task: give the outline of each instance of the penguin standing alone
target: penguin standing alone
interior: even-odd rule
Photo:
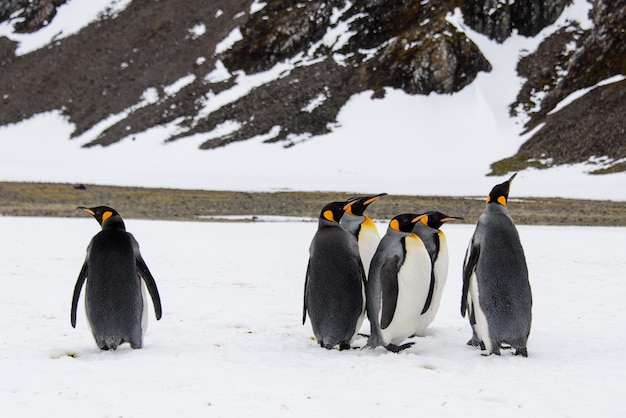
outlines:
[[[143,338],[147,325],[147,302],[141,280],[143,279],[151,296],[157,320],[161,318],[161,302],[155,281],[141,255],[138,244],[133,235],[127,232],[122,218],[113,208],[102,206],[89,208],[78,207],[95,217],[102,227],[101,231],[93,237],[87,249],[86,258],[79,274],[74,290],[71,309],[71,324],[75,329],[77,306],[81,290],[86,279],[85,304],[87,319],[98,347],[103,350],[116,350],[121,343],[128,342],[134,350],[143,346]]]
[[[488,195],[485,212],[479,217],[476,228],[467,250],[463,268],[463,286],[461,304],[461,314],[469,313],[469,320],[473,330],[473,337],[467,344],[485,348],[489,354],[499,354],[503,343],[515,348],[515,354],[527,357],[527,340],[530,332],[532,299],[525,256],[516,227],[507,210],[507,203],[510,185],[516,174],[508,180],[495,186]]]
[[[449,262],[447,241],[444,233],[439,229],[444,223],[455,220],[464,219],[460,217],[449,216],[437,211],[430,211],[416,223],[413,231],[422,239],[430,256],[432,268],[430,285],[427,299],[422,310],[414,335],[423,336],[426,329],[433,321],[438,311],[443,290],[447,281],[448,265]]]
[[[401,343],[407,338],[413,335],[427,297],[431,278],[431,264],[429,255],[423,242],[413,231],[415,224],[425,215],[403,214],[395,217],[390,221],[388,229],[381,241],[371,263],[367,288],[367,313],[371,328],[370,336],[366,346],[372,348],[383,346],[389,351],[398,352],[410,346],[414,343]]]
[[[380,198],[387,195],[387,192],[373,196],[358,197],[349,200],[344,207],[345,212],[340,221],[340,224],[354,234],[357,239],[359,250],[365,273],[368,274],[371,260],[375,252],[380,241],[380,236],[377,228],[371,218],[364,214],[368,206]]]
[[[346,202],[333,202],[325,206],[320,213],[318,229],[310,245],[309,251],[310,255],[307,268],[304,292],[303,325],[308,313],[314,334],[320,346],[330,349],[338,345],[340,350],[347,349],[358,333],[365,316],[365,274],[360,256],[356,237],[339,224]]]

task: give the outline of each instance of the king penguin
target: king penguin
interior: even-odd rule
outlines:
[[[334,202],[326,205],[320,213],[318,229],[311,242],[304,291],[303,325],[308,314],[316,338],[321,347],[330,349],[338,345],[340,350],[350,348],[352,342],[358,333],[365,316],[365,274],[360,256],[356,237],[339,224],[346,202]]]
[[[380,198],[387,195],[387,192],[373,196],[358,197],[349,200],[344,207],[345,212],[340,221],[341,225],[355,235],[357,239],[360,254],[364,269],[367,275],[372,258],[380,241],[380,236],[377,228],[373,220],[366,215],[364,213],[368,206]]]
[[[423,336],[426,329],[433,321],[438,311],[443,290],[447,280],[448,266],[449,262],[447,241],[444,232],[440,230],[441,226],[445,223],[450,221],[463,219],[464,218],[453,216],[449,216],[437,211],[429,211],[416,224],[413,231],[420,237],[425,245],[430,257],[431,263],[431,276],[428,295],[418,322],[418,326],[415,331],[415,335]]]
[[[140,253],[138,244],[134,236],[126,231],[123,219],[118,212],[108,206],[99,206],[90,208],[82,207],[78,208],[92,215],[102,227],[101,231],[93,237],[87,249],[86,258],[79,274],[74,290],[71,309],[71,324],[75,329],[77,306],[82,287],[86,280],[85,303],[87,319],[98,347],[103,350],[116,350],[121,343],[128,342],[133,349],[140,349],[143,344],[143,338],[147,325],[147,302],[141,280],[142,278],[152,299],[157,320],[161,318],[162,313],[160,298],[155,281]]]
[[[370,336],[366,346],[372,348],[383,346],[389,351],[398,352],[411,346],[413,343],[402,344],[405,339],[413,335],[427,297],[431,278],[431,264],[428,252],[423,242],[413,231],[415,224],[425,215],[403,214],[395,217],[390,221],[386,234],[382,239],[372,260],[367,287],[367,313],[371,328]]]
[[[485,211],[478,219],[475,231],[468,246],[463,267],[463,284],[461,304],[461,314],[469,313],[469,320],[474,334],[468,344],[481,347],[491,354],[499,354],[504,343],[515,349],[515,354],[527,357],[527,341],[531,326],[532,297],[525,256],[517,229],[507,210],[507,204],[510,185],[516,174],[506,181],[493,187],[488,197]]]

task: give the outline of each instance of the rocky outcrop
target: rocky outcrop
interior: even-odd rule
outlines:
[[[257,13],[248,13],[251,1],[214,2],[210,4],[196,0],[160,2],[136,0],[115,19],[104,19],[86,28],[79,34],[57,42],[50,48],[7,61],[2,70],[8,76],[0,85],[7,112],[0,115],[0,123],[12,123],[45,110],[61,109],[76,127],[76,137],[110,115],[123,116],[88,145],[109,145],[158,125],[176,124],[177,128],[170,140],[179,140],[192,135],[213,132],[225,122],[237,128],[205,141],[200,148],[212,148],[262,135],[270,142],[282,141],[287,147],[300,140],[330,132],[339,111],[352,95],[369,90],[384,93],[383,87],[401,88],[410,94],[453,93],[470,83],[479,71],[490,71],[490,65],[475,45],[445,18],[457,4],[453,0],[432,3],[397,0],[392,8],[384,1],[360,0],[350,3],[345,1],[269,2]],[[251,89],[248,93],[209,112],[202,112],[213,98],[236,84],[239,71],[249,75],[270,70],[279,63],[289,63],[283,74]],[[242,39],[227,50],[213,54],[219,42],[239,27]],[[168,94],[166,87],[185,75],[193,80],[175,93]],[[220,62],[224,64],[226,75],[217,81],[206,76]],[[200,36],[189,32],[194,24],[206,28]],[[115,33],[124,33],[124,43],[115,38]]]
[[[491,65],[466,34],[451,23],[448,15],[459,8],[467,25],[501,43],[515,31],[531,37],[556,20],[570,0],[444,0],[440,1],[388,0],[311,0],[307,1],[199,0],[133,0],[122,13],[103,17],[78,33],[25,56],[15,56],[15,43],[0,37],[0,104],[0,125],[14,123],[41,112],[60,110],[76,128],[72,136],[79,136],[114,114],[116,121],[85,146],[110,145],[158,126],[167,126],[174,142],[200,133],[208,138],[199,146],[205,150],[256,137],[289,146],[332,130],[339,111],[352,95],[371,90],[373,98],[382,97],[386,87],[401,89],[410,94],[453,94],[471,83],[480,71],[491,71]],[[528,130],[546,122],[545,128],[512,161],[525,164],[550,161],[577,161],[589,154],[557,157],[552,141],[581,142],[583,120],[589,129],[609,131],[597,111],[588,111],[590,119],[584,119],[580,113],[550,112],[567,94],[617,73],[625,73],[624,1],[594,0],[593,17],[595,28],[585,31],[573,22],[547,39],[539,48],[521,59],[517,70],[527,80],[510,112],[529,116]],[[9,19],[18,31],[31,31],[46,25],[64,0],[0,0],[0,21]],[[277,73],[239,95],[220,103],[224,93],[234,92],[242,78],[267,72]],[[609,100],[618,111],[623,110],[619,87],[609,87],[584,100]],[[241,39],[225,49],[220,46],[222,41],[238,34]],[[614,159],[624,157],[620,147],[615,147]],[[614,143],[618,138],[607,133],[606,140]],[[220,77],[211,75],[220,67]],[[555,129],[563,135],[554,135],[550,129]],[[494,173],[511,165],[503,164]],[[565,149],[580,150],[570,145]]]
[[[15,31],[21,33],[30,33],[38,30],[47,25],[55,17],[57,7],[65,3],[67,0],[9,0],[0,2],[0,22],[7,20],[14,14],[16,22],[14,24]]]
[[[501,43],[511,36],[513,30],[524,36],[535,36],[543,29],[556,21],[571,0],[554,0],[550,1],[532,0],[468,0],[461,3],[465,22],[475,30]]]
[[[620,82],[597,88],[557,112],[552,112],[561,101],[580,89],[591,87],[610,77],[626,73],[626,33],[623,28],[626,17],[626,0],[594,0],[591,15],[594,24],[593,28],[584,31],[574,23],[548,37],[536,51],[522,58],[518,66],[518,73],[526,80],[515,103],[511,104],[511,112],[515,114],[525,112],[529,118],[526,127],[527,132],[542,125],[544,126],[513,156],[492,165],[492,174],[501,174],[531,166],[542,168],[560,164],[590,162],[590,172],[601,173],[625,171],[626,143],[626,82]]]

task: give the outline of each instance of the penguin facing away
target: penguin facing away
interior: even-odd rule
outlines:
[[[312,240],[309,250],[309,256],[304,289],[303,325],[308,313],[314,334],[320,346],[329,349],[338,345],[340,350],[350,348],[352,342],[358,333],[365,316],[365,274],[360,256],[356,237],[339,223],[344,211],[345,202],[333,202],[328,204],[321,210],[317,231]]]
[[[367,216],[364,213],[368,206],[380,198],[387,195],[387,192],[373,196],[369,196],[359,197],[348,200],[344,207],[345,212],[341,219],[340,224],[351,232],[356,236],[364,269],[367,275],[372,258],[380,241],[380,235],[376,226],[372,219]]]
[[[366,346],[372,348],[383,346],[389,351],[398,352],[411,346],[413,342],[401,344],[407,338],[413,335],[427,297],[431,278],[431,263],[429,255],[423,242],[413,231],[415,225],[425,214],[403,214],[395,217],[390,221],[388,229],[381,241],[371,263],[367,288],[367,313],[371,328],[370,336]]]
[[[500,354],[500,350],[505,344],[515,349],[515,354],[527,357],[527,340],[529,336],[531,325],[532,296],[525,256],[517,230],[507,210],[507,204],[510,185],[516,174],[506,181],[493,187],[488,197],[485,211],[478,219],[475,231],[468,246],[463,267],[463,285],[461,303],[461,313],[463,317],[467,311],[473,332],[473,336],[468,345],[480,346],[491,354]]]
[[[449,216],[437,211],[429,211],[416,224],[413,231],[422,239],[430,256],[432,268],[431,273],[431,278],[428,295],[418,322],[418,326],[415,331],[415,335],[423,336],[426,329],[433,321],[438,311],[443,290],[447,280],[448,266],[449,262],[447,241],[444,233],[440,229],[443,224],[450,221],[464,219],[461,217]]]
[[[78,300],[85,280],[85,304],[87,319],[97,345],[101,350],[116,350],[120,344],[128,342],[133,349],[140,349],[143,344],[143,338],[147,325],[147,309],[148,305],[141,281],[142,278],[152,299],[157,320],[161,319],[162,311],[159,293],[154,279],[140,253],[138,244],[134,236],[126,231],[123,219],[118,212],[108,206],[100,206],[90,208],[82,207],[78,208],[92,215],[102,227],[101,231],[93,237],[87,248],[86,257],[75,285],[71,308],[71,324],[75,329]]]

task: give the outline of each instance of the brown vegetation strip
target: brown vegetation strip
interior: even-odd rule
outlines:
[[[85,215],[75,208],[80,205],[89,206],[107,205],[117,209],[125,218],[191,221],[232,216],[254,217],[267,215],[307,217],[316,218],[325,203],[336,200],[344,200],[353,195],[349,193],[322,192],[246,192],[192,190],[42,183],[0,182],[0,216],[31,216],[76,217]],[[554,225],[626,226],[626,202],[549,198],[524,198],[510,197],[509,212],[517,224]],[[399,213],[438,210],[447,214],[465,217],[465,223],[475,223],[484,208],[484,196],[467,197],[389,195],[379,200],[368,209],[368,215],[375,219],[389,219]]]

